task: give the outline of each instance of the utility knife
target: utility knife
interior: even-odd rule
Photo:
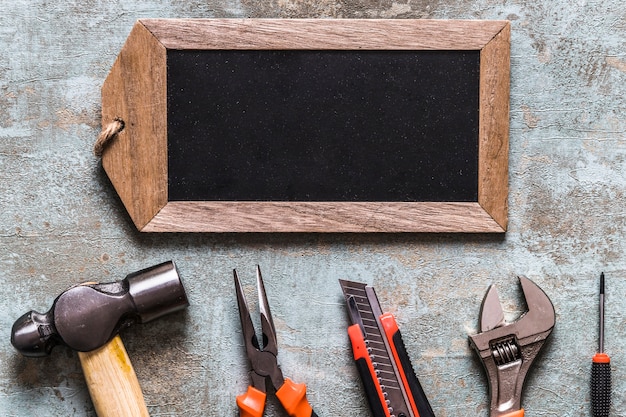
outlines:
[[[373,287],[360,283],[343,280],[339,280],[347,303],[349,315],[352,324],[347,328],[355,360],[372,413],[373,417],[435,417],[432,409],[411,364],[398,326],[395,319],[391,313],[383,313]]]

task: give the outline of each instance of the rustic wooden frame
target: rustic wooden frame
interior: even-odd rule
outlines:
[[[507,227],[510,48],[510,25],[508,21],[440,20],[196,19],[143,19],[136,23],[102,88],[102,116],[103,126],[118,116],[125,121],[125,128],[103,153],[102,164],[138,230],[148,232],[479,232],[502,233]],[[167,78],[166,53],[167,49],[285,49],[342,50],[365,49],[398,50],[480,50],[479,123],[479,175],[477,202],[220,202],[216,201],[190,202],[168,201],[167,152]]]

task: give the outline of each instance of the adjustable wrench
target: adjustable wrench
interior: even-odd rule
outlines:
[[[481,305],[480,322],[480,333],[469,337],[470,345],[480,357],[488,378],[491,398],[490,417],[524,417],[524,411],[521,407],[521,395],[525,378],[529,369],[547,338],[551,333],[555,324],[555,312],[553,304],[543,290],[527,278],[520,276],[519,279],[528,309],[522,316],[512,323],[506,322],[496,287],[492,285],[487,292]]]

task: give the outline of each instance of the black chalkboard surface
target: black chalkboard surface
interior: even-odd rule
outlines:
[[[478,51],[271,51],[264,50],[192,51],[170,50],[167,56],[168,80],[168,150],[169,194],[171,200],[192,201],[475,201],[477,197],[478,171],[478,111],[480,55]]]
[[[102,88],[103,134],[97,144],[103,167],[138,229],[150,232],[474,232],[503,233],[507,228],[510,28],[508,21],[396,19],[142,19],[136,23]]]

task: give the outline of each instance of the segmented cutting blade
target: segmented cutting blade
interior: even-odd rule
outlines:
[[[393,415],[415,416],[408,405],[409,399],[401,381],[398,369],[391,352],[390,343],[384,335],[380,318],[383,313],[373,287],[362,283],[340,280],[340,284],[349,307],[349,312],[352,324],[358,324],[362,330],[368,352],[376,373],[376,377],[386,399],[388,409],[393,410]]]

